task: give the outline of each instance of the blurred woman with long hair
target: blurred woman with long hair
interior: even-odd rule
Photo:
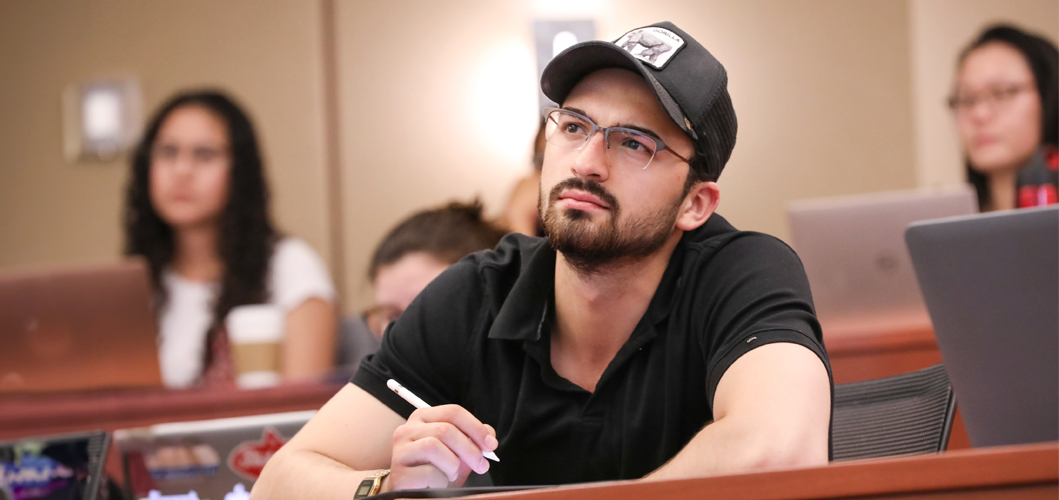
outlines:
[[[180,388],[197,384],[207,372],[214,378],[230,378],[231,372],[223,326],[225,318],[234,307],[251,304],[273,304],[285,314],[281,372],[285,379],[309,378],[327,372],[334,360],[334,292],[330,277],[319,256],[304,241],[280,236],[272,224],[268,210],[269,194],[258,143],[250,119],[228,96],[211,90],[178,94],[161,107],[149,123],[132,158],[125,208],[125,254],[143,256],[149,264],[159,322],[159,351],[163,382],[169,387]]]

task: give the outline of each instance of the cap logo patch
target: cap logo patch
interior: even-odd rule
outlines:
[[[658,70],[662,70],[669,61],[686,43],[682,38],[671,31],[657,27],[647,27],[633,30],[627,33],[617,40],[615,44],[635,57]]]

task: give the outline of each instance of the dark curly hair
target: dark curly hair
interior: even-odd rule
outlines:
[[[250,119],[231,98],[218,91],[205,90],[180,93],[172,98],[153,116],[132,156],[130,181],[127,186],[124,216],[125,236],[125,255],[144,257],[149,264],[151,279],[156,297],[156,310],[160,310],[168,298],[161,279],[162,271],[174,258],[174,236],[172,227],[161,218],[151,204],[149,183],[152,149],[162,123],[176,108],[201,107],[213,113],[225,123],[230,144],[231,166],[228,198],[220,222],[218,249],[224,268],[219,294],[213,305],[213,317],[207,344],[207,361],[210,355],[210,347],[220,324],[234,306],[264,302],[268,299],[267,278],[270,259],[278,235],[270,219],[268,207],[269,195],[257,139]]]
[[[444,206],[415,213],[390,230],[377,247],[372,257],[368,272],[369,280],[374,281],[381,267],[397,262],[410,253],[424,252],[443,263],[452,264],[469,254],[481,250],[494,248],[505,233],[482,217],[483,207],[479,199],[469,203],[452,202]]]
[[[996,42],[1003,43],[1017,50],[1025,59],[1034,77],[1035,85],[1041,104],[1041,138],[1042,144],[1050,144],[1054,146],[1059,142],[1059,76],[1059,51],[1053,43],[1043,37],[1026,32],[1010,25],[999,24],[989,27],[978,36],[959,56],[957,68],[961,68],[967,56],[975,50],[987,44]],[[974,170],[969,159],[965,159],[965,169],[968,182],[974,186],[978,196],[980,208],[988,207],[991,202],[987,176]]]

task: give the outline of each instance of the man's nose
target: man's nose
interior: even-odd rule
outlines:
[[[604,131],[597,131],[581,149],[572,168],[574,174],[581,178],[590,178],[599,182],[605,181],[609,176],[609,171],[612,166]]]

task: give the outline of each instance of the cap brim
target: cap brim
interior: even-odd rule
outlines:
[[[587,41],[576,44],[565,50],[551,60],[542,73],[541,88],[545,95],[557,103],[562,104],[572,89],[587,75],[598,70],[608,68],[624,68],[642,75],[649,84],[660,103],[672,119],[681,129],[695,137],[695,132],[688,126],[688,122],[684,114],[671,96],[652,74],[636,57],[612,43],[601,41]]]

